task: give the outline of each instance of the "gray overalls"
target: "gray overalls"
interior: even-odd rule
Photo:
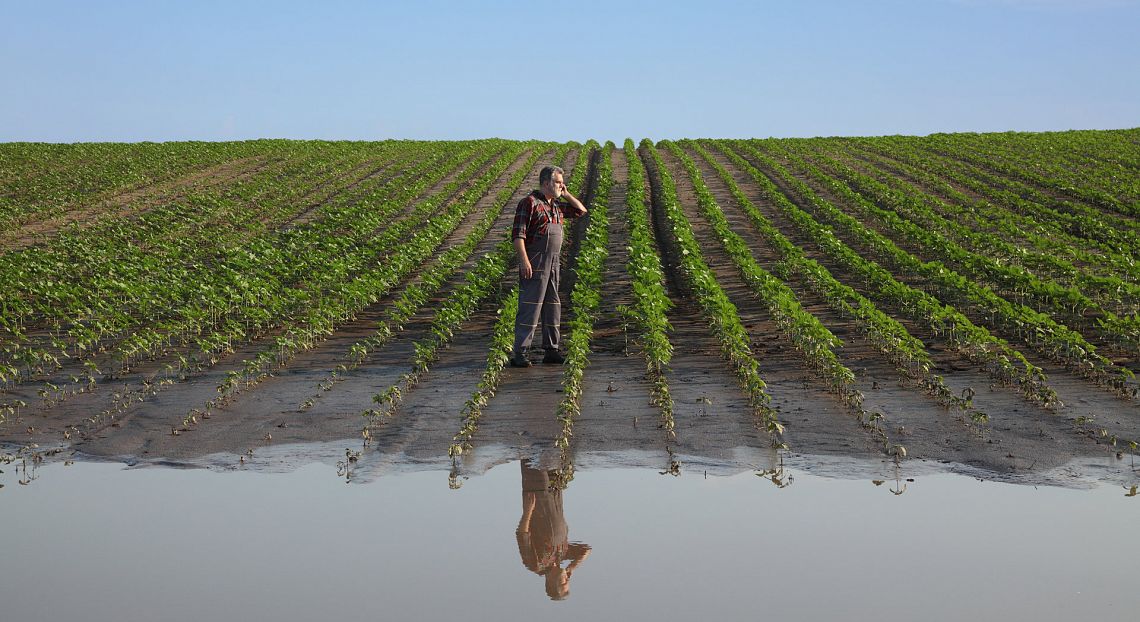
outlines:
[[[561,222],[549,222],[546,226],[546,234],[537,234],[533,243],[525,246],[532,269],[532,278],[520,280],[520,289],[518,309],[516,319],[513,355],[519,356],[525,353],[532,340],[541,316],[543,348],[547,350],[557,350],[560,340],[559,330],[561,311],[558,289],[559,285],[559,265],[560,251],[563,240],[563,227]],[[560,211],[556,216],[556,220],[560,220]]]

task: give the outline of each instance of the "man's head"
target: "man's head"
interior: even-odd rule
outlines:
[[[544,571],[545,585],[546,593],[551,600],[564,600],[568,597],[570,592],[569,585],[570,576],[566,569],[556,565]]]
[[[556,166],[546,166],[541,169],[539,176],[540,189],[549,200],[560,198],[562,194],[565,190],[564,175],[563,169]]]

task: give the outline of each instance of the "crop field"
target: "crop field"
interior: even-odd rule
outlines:
[[[498,140],[345,142],[263,140],[231,143],[0,144],[0,437],[9,460],[28,453],[176,464],[286,463],[311,450],[338,456],[347,475],[411,464],[452,465],[455,478],[522,454],[556,465],[570,479],[576,459],[652,464],[664,472],[766,464],[777,482],[780,462],[849,459],[965,466],[995,477],[1040,473],[1089,456],[1129,466],[1140,443],[1140,220],[1140,130],[959,134],[904,137],[555,143]],[[518,295],[515,252],[508,237],[517,201],[534,188],[545,164],[563,166],[569,189],[590,208],[587,216],[568,222],[562,260],[563,366],[508,367]]]

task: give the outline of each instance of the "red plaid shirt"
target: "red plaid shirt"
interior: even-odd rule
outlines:
[[[552,223],[561,224],[565,216],[573,216],[577,213],[568,203],[555,201],[548,201],[543,193],[538,189],[521,199],[517,206],[512,231],[512,239],[524,239],[528,248],[534,241],[536,236],[546,234],[548,225]]]

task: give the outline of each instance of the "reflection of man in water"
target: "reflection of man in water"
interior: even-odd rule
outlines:
[[[568,542],[568,529],[563,512],[562,491],[551,486],[550,472],[534,469],[528,466],[525,461],[519,461],[522,470],[523,514],[516,533],[522,563],[530,570],[545,577],[546,591],[552,600],[564,600],[569,594],[569,580],[574,571],[588,556],[590,549],[588,545]],[[569,560],[569,564],[564,568],[562,562]]]

